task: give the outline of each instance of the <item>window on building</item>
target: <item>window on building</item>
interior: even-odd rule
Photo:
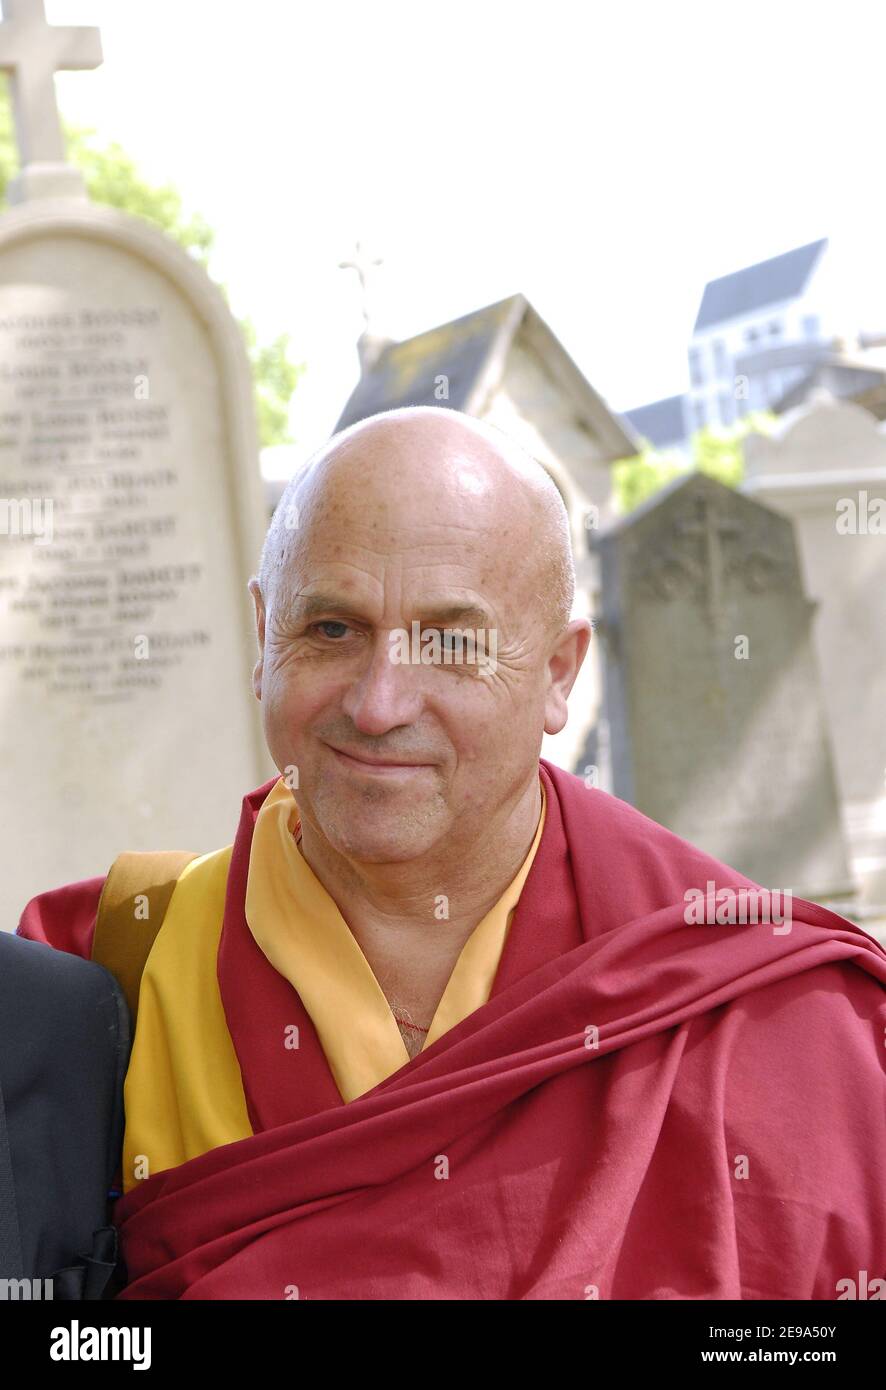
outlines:
[[[717,339],[713,345],[714,367],[715,374],[718,378],[728,375],[728,362],[725,344],[723,340]]]
[[[773,321],[769,323],[768,328],[769,334],[771,338],[777,338],[781,336],[782,326],[779,321]]]
[[[804,316],[802,322],[803,334],[806,339],[817,339],[820,334],[820,324],[819,315],[813,315]]]
[[[757,342],[759,334],[757,327],[750,327],[745,330],[744,335],[745,341],[749,344],[753,344]]]
[[[727,427],[731,426],[735,420],[735,401],[733,395],[727,391],[722,391],[719,396],[719,411],[721,423]]]
[[[693,403],[694,428],[698,430],[705,428],[707,421],[707,416],[704,400],[698,400]]]
[[[702,354],[700,348],[694,347],[689,349],[689,359],[690,381],[693,386],[701,386],[704,382],[704,376],[702,362]]]

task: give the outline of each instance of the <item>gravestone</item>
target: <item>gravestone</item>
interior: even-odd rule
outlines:
[[[88,202],[76,171],[63,165],[51,77],[53,65],[84,65],[96,46],[45,25],[41,4],[17,0],[0,29],[0,67],[11,71],[16,91],[17,133],[25,164],[13,190],[19,204],[0,216],[0,794],[3,810],[2,927],[9,930],[32,893],[102,872],[123,849],[183,848],[204,851],[231,842],[242,794],[271,774],[249,677],[256,653],[247,581],[256,566],[264,523],[250,370],[239,331],[219,291],[189,255],[148,223]]]
[[[814,635],[833,744],[845,833],[862,909],[886,911],[886,582],[886,433],[873,415],[855,404],[835,401],[827,392],[821,392],[782,419],[771,437],[751,435],[745,443],[746,478],[742,491],[793,520],[807,591],[818,606]]]
[[[698,472],[676,482],[600,536],[605,699],[611,745],[613,791],[652,818],[770,889],[788,889],[803,897],[838,897],[852,890],[841,833],[830,746],[810,632],[814,608],[803,594],[791,522]]]

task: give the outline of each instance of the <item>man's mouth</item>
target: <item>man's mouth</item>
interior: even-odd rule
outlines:
[[[370,775],[403,774],[415,773],[431,766],[432,764],[391,759],[384,759],[348,753],[343,750],[328,745],[339,761],[344,765],[365,772]]]

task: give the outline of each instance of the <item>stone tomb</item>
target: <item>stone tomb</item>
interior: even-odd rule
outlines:
[[[864,409],[822,393],[781,419],[773,436],[750,435],[745,442],[746,478],[742,491],[790,518],[794,523],[807,591],[819,607],[813,630],[833,745],[847,841],[863,910],[886,914],[886,436],[883,425]]]
[[[602,565],[602,615],[598,628],[604,643],[605,700],[610,732],[614,792],[654,819],[765,886],[814,897],[838,897],[852,891],[841,831],[831,751],[811,637],[814,607],[804,595],[791,522],[704,475],[696,473],[673,484],[597,539]]]
[[[0,217],[0,791],[4,814],[3,929],[12,929],[25,900],[37,891],[105,871],[121,849],[211,849],[231,842],[243,793],[271,774],[249,676],[256,656],[247,579],[256,567],[264,524],[250,371],[239,332],[220,294],[193,259],[152,226],[81,198],[61,197],[28,202]]]

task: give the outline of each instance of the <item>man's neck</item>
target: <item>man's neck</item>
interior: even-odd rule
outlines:
[[[359,944],[389,1001],[398,1000],[418,1025],[429,1023],[467,938],[512,882],[528,853],[537,830],[542,804],[539,778],[536,774],[500,825],[466,845],[463,836],[455,836],[430,863],[427,859],[389,865],[360,864],[339,855],[303,822],[301,849],[304,858],[335,902]],[[441,894],[445,897],[448,916],[440,915]]]

